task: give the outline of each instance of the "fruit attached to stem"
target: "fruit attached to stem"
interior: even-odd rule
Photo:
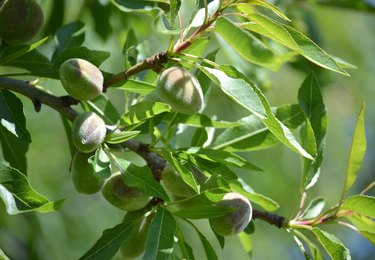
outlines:
[[[231,192],[224,195],[223,199],[217,204],[221,206],[236,208],[234,211],[227,214],[223,216],[209,219],[210,224],[212,229],[218,234],[222,236],[227,236],[237,234],[243,231],[247,226],[251,220],[252,216],[252,207],[248,199],[242,195],[234,192]]]
[[[161,100],[169,105],[176,111],[180,113],[187,114],[193,114],[198,112],[202,108],[203,104],[203,93],[200,85],[198,81],[195,76],[185,69],[180,67],[170,67],[162,72],[159,76],[157,84],[156,89],[158,95]]]
[[[93,165],[88,162],[88,159],[95,153],[87,153],[77,152],[74,156],[72,162],[72,166],[71,170],[72,174],[72,178],[75,189],[80,193],[87,194],[93,194],[99,191],[103,185],[104,181],[99,178],[95,175],[95,171]]]
[[[106,133],[106,129],[104,121],[98,116],[93,112],[86,112],[77,116],[77,117],[74,121],[72,129],[72,139],[75,146],[78,150],[84,153],[88,153],[92,152],[98,148],[103,142],[105,138]]]
[[[118,173],[111,176],[106,182],[102,190],[103,195],[106,200],[114,206],[127,211],[134,211],[142,208],[147,205],[151,198],[145,195],[142,191],[135,187],[131,187],[127,186],[124,182],[121,174]]]
[[[10,45],[17,44],[21,44],[26,42],[34,37],[39,31],[43,27],[44,17],[43,12],[40,6],[33,0],[6,0],[4,1],[0,1],[0,38],[5,42]]]
[[[60,67],[59,72],[60,79],[63,86],[68,93],[70,95],[74,98],[81,101],[90,100],[101,94],[103,89],[103,85],[104,79],[102,74],[100,70],[93,64],[85,60],[77,58],[67,59]]]

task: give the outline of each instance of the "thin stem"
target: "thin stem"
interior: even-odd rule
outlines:
[[[175,112],[173,115],[172,119],[169,122],[166,128],[160,136],[154,141],[150,144],[150,147],[152,147],[156,145],[165,135],[170,129],[175,121],[177,117],[178,113],[179,112]]]
[[[345,226],[357,232],[359,232],[359,231],[355,226],[343,221],[338,221],[337,223],[341,225]]]
[[[375,181],[371,183],[360,193],[360,195],[364,195],[364,194],[375,186]]]
[[[302,213],[304,206],[307,196],[307,194],[305,190],[302,194],[300,202],[299,209],[294,219],[298,220]]]

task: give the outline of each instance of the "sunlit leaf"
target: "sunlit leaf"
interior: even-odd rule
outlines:
[[[95,259],[99,260],[104,259],[111,259],[116,254],[119,249],[121,245],[127,238],[131,233],[133,226],[131,223],[121,223],[112,228],[104,230],[102,235],[99,239],[83,256],[79,258],[80,260],[87,259],[93,260]]]
[[[234,127],[226,130],[216,137],[212,148],[215,149],[220,149],[233,152],[240,151],[249,151],[265,149],[270,147],[279,143],[279,141],[267,128],[258,117],[251,115],[252,116],[245,117],[239,120],[240,126]],[[294,129],[301,125],[304,119],[301,109],[296,105],[284,105],[275,109],[275,116],[285,125],[290,129]]]
[[[333,260],[350,260],[351,258],[349,250],[344,246],[340,240],[333,235],[324,231],[323,231],[318,228],[313,228],[312,230],[313,232],[317,237],[319,241]]]
[[[354,183],[357,177],[359,171],[362,165],[366,151],[366,144],[365,125],[364,121],[365,111],[365,105],[363,105],[359,114],[355,128],[353,136],[347,168],[346,177],[344,188],[344,192],[348,191]]]
[[[310,201],[309,205],[306,208],[303,212],[300,217],[302,219],[311,219],[316,217],[321,213],[324,208],[325,204],[325,199],[321,197],[317,197]]]
[[[238,237],[240,241],[242,246],[246,253],[250,256],[252,255],[253,245],[252,238],[247,233],[243,232],[241,232]]]
[[[311,40],[300,32],[289,26],[281,24],[270,18],[258,13],[248,14],[248,17],[254,22],[245,23],[241,24],[242,28],[258,33],[267,37],[282,44],[291,49],[296,51],[312,62],[322,67],[336,72],[345,75],[349,75],[345,70],[340,67],[334,59]]]
[[[353,195],[355,196],[348,197],[343,203],[341,207],[341,209],[353,211],[364,215],[373,218],[375,218],[375,197],[363,195]]]
[[[279,65],[272,51],[264,44],[257,38],[248,32],[244,30],[237,26],[227,18],[221,17],[216,22],[215,30],[234,50],[244,58],[249,61],[253,63],[273,69],[277,69]]]
[[[169,211],[162,208],[158,208],[156,215],[152,222],[151,222],[148,236],[146,244],[146,250],[143,259],[148,260],[158,260],[167,259],[171,255],[173,251],[174,239],[174,235],[176,228],[176,222],[174,218]]]
[[[127,91],[137,93],[144,95],[150,93],[155,90],[155,86],[149,83],[142,81],[130,79],[128,79],[128,80],[121,84],[121,85],[115,87],[118,89],[126,90]]]
[[[158,102],[153,102],[145,101],[136,104],[130,107],[128,112],[122,115],[121,118],[121,126],[125,126],[139,123],[147,119],[148,119],[165,112],[168,112],[172,109],[166,104]]]
[[[140,134],[140,131],[123,131],[117,132],[117,131],[111,133],[106,136],[105,142],[113,144],[116,144],[125,142],[125,141],[133,138]]]
[[[215,205],[205,205],[201,206],[196,206],[192,208],[188,208],[179,210],[173,213],[173,215],[174,215],[181,218],[196,219],[204,219],[223,216],[235,210],[235,208],[231,208]]]
[[[230,122],[226,121],[216,120],[215,119],[203,114],[197,114],[189,115],[179,114],[177,117],[175,122],[183,124],[194,127],[204,127],[225,128],[229,128],[239,126],[242,124],[239,122]]]
[[[95,154],[89,158],[88,162],[92,165],[96,176],[103,180],[110,177],[111,175],[111,166],[110,157],[105,153],[101,147],[100,148],[96,150]]]
[[[221,70],[214,69],[206,67],[199,67],[216,85],[220,86],[223,91],[226,95],[258,117],[259,117],[269,130],[283,143],[292,150],[309,159],[313,159],[311,155],[306,152],[298,142],[290,130],[275,117],[267,100],[260,90],[255,86],[242,74],[234,68],[230,66],[221,66]]]
[[[107,124],[114,124],[119,120],[120,116],[114,105],[112,103],[110,99],[105,95],[100,95],[89,101],[87,101],[87,103],[91,110],[98,114],[99,115],[104,119]]]
[[[8,214],[12,215],[21,213],[29,211],[48,212],[55,211],[59,209],[63,205],[64,200],[62,200],[51,202],[44,196],[35,191],[30,185],[29,181],[26,176],[16,169],[8,166],[4,164],[0,163],[0,196],[4,202],[7,210]]]

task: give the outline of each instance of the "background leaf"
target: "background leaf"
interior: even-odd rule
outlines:
[[[130,234],[132,230],[133,226],[131,223],[121,223],[112,228],[104,230],[102,235],[99,239],[83,256],[79,258],[80,260],[87,259],[93,260],[96,259],[98,260],[103,259],[111,259],[116,254],[119,249],[121,245],[127,238]]]
[[[146,251],[142,259],[149,260],[156,260],[167,259],[171,255],[173,251],[174,239],[174,235],[176,228],[176,224],[175,220],[169,211],[162,208],[158,208],[156,215],[151,224],[146,244]]]
[[[230,208],[216,205],[205,205],[203,206],[196,206],[192,208],[188,208],[179,210],[173,213],[173,215],[174,215],[181,218],[196,219],[204,219],[218,217],[225,215],[235,210],[234,208]]]
[[[26,176],[16,169],[8,166],[4,164],[0,163],[0,196],[4,202],[7,210],[8,214],[12,215],[21,213],[29,211],[48,212],[57,210],[62,206],[63,200],[51,202],[44,196],[35,191],[31,186]]]
[[[344,192],[348,191],[354,183],[357,177],[359,171],[361,167],[365,156],[366,150],[366,144],[365,125],[364,121],[365,111],[365,105],[363,105],[359,114],[355,128],[353,136],[347,168],[346,177],[344,188]]]

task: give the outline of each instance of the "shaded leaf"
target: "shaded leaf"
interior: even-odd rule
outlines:
[[[91,108],[89,109],[93,111],[102,117],[107,124],[114,124],[119,120],[120,116],[117,110],[109,98],[105,95],[100,95],[89,101],[87,101],[87,105]]]
[[[191,247],[186,241],[183,234],[180,229],[181,228],[177,227],[175,234],[177,238],[177,241],[179,245],[183,258],[188,260],[192,260],[196,259],[194,257],[193,251]]]
[[[179,210],[173,213],[173,215],[174,215],[181,218],[196,219],[204,219],[223,216],[235,210],[235,208],[232,208],[215,205],[204,205],[200,206],[196,206],[192,208],[188,208]]]
[[[140,131],[119,131],[121,132],[116,131],[107,135],[105,139],[105,142],[112,144],[116,144],[125,142],[127,140],[131,139],[135,137],[141,133]]]
[[[171,255],[173,251],[174,239],[174,235],[176,228],[176,222],[174,218],[169,211],[162,208],[158,208],[156,215],[151,224],[146,244],[146,251],[142,259],[149,260],[158,260],[167,259]]]
[[[362,165],[366,151],[366,145],[365,124],[364,120],[365,112],[365,105],[363,105],[359,114],[355,128],[353,136],[347,168],[346,174],[346,178],[344,188],[344,192],[347,192],[351,188],[355,181],[357,177],[359,171]]]
[[[190,115],[178,114],[178,115],[175,122],[183,124],[194,127],[204,127],[225,128],[229,128],[239,126],[242,124],[238,122],[230,122],[226,121],[216,120],[207,116],[207,115],[197,113],[197,114]]]
[[[290,21],[288,17],[277,7],[276,6],[271,4],[266,1],[262,0],[248,0],[247,2],[252,5],[258,5],[266,8],[270,10],[278,16],[283,19],[287,21]]]
[[[0,65],[6,64],[7,63],[31,51],[39,46],[48,40],[51,37],[46,37],[30,45],[13,45],[5,47],[0,47],[1,52],[2,50],[2,55],[0,61]]]
[[[298,101],[302,111],[306,117],[306,125],[301,132],[301,136],[303,140],[304,146],[308,152],[316,157],[314,161],[303,159],[303,186],[308,188],[312,186],[312,181],[318,172],[322,162],[324,153],[327,125],[327,119],[326,108],[324,104],[322,94],[317,80],[314,74],[310,74],[304,81],[301,86],[298,93]]]
[[[137,93],[144,95],[150,93],[155,90],[155,86],[149,83],[142,81],[130,79],[118,86],[114,86],[118,89],[126,90],[127,91]]]
[[[241,232],[238,237],[240,241],[243,248],[248,255],[251,256],[252,254],[253,247],[253,243],[251,237],[247,233],[243,232]]]
[[[132,187],[136,187],[142,191],[146,195],[160,198],[166,201],[170,200],[167,194],[159,182],[154,179],[151,171],[149,167],[147,166],[140,167],[133,164],[123,159],[115,157],[112,153],[112,158],[113,158],[117,167],[118,167],[122,174],[123,179],[126,185]]]
[[[348,197],[343,203],[340,209],[348,210],[356,212],[372,218],[375,218],[375,197],[363,195],[353,195],[355,196]]]
[[[101,147],[99,147],[96,151],[94,155],[89,158],[88,162],[92,165],[95,172],[95,174],[99,179],[103,180],[110,177],[111,175],[111,166],[110,157],[105,153]]]
[[[315,234],[319,241],[333,260],[350,260],[351,258],[349,250],[344,246],[340,240],[333,235],[317,228],[313,228],[312,231]]]
[[[334,59],[311,40],[300,32],[289,26],[281,24],[270,18],[258,13],[254,13],[252,14],[247,14],[248,16],[253,22],[241,24],[241,27],[254,32],[258,33],[284,45],[289,48],[296,51],[307,59],[316,64],[322,67],[344,75],[349,75],[345,70],[340,67]]]
[[[12,215],[21,213],[29,211],[48,212],[55,211],[59,209],[62,205],[64,200],[62,200],[51,202],[44,196],[35,191],[31,186],[26,176],[16,169],[8,166],[4,164],[0,163],[0,196],[4,202],[6,207],[8,214]]]
[[[73,22],[68,24],[67,24],[59,28],[56,33],[56,38],[58,46],[55,51],[52,58],[52,61],[55,61],[58,57],[61,52],[66,49],[73,46],[78,46],[82,44],[85,38],[84,25],[82,22]]]
[[[121,245],[128,237],[131,233],[133,226],[132,224],[127,222],[128,223],[123,223],[119,224],[112,228],[104,230],[102,235],[99,239],[83,256],[79,258],[80,260],[87,259],[93,260],[95,259],[99,260],[104,259],[110,259],[116,254],[119,249]]]
[[[195,130],[193,136],[191,140],[191,144],[189,145],[199,147],[203,147],[204,143],[207,141],[208,137],[208,136],[207,132],[205,128],[199,128]]]

